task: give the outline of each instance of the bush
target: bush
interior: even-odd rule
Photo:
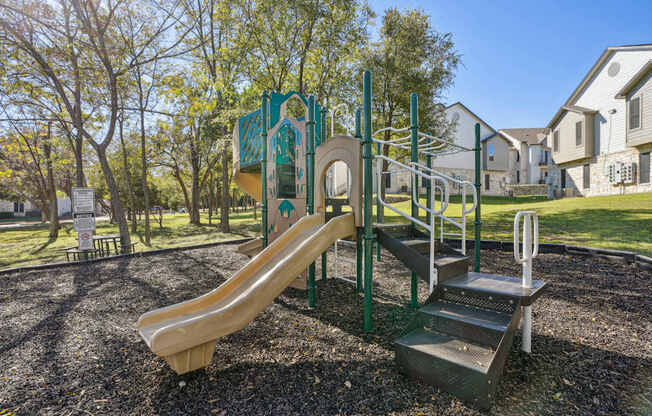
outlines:
[[[13,212],[0,212],[0,219],[9,219],[14,218],[14,216]]]

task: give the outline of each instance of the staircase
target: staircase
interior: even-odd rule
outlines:
[[[378,242],[420,277],[425,282],[430,282],[429,257],[429,247],[430,241],[428,235],[408,225],[379,224],[375,226]],[[434,264],[437,271],[438,282],[442,282],[452,277],[460,275],[466,272],[469,266],[469,258],[463,255],[456,250],[435,240],[435,250]]]
[[[404,335],[395,341],[396,361],[400,371],[411,377],[434,385],[481,409],[489,408],[521,318],[521,307],[530,305],[541,295],[546,283],[534,280],[531,289],[522,288],[522,279],[467,271],[470,260],[453,249],[439,243],[435,251],[434,263],[437,270],[438,283],[429,298],[420,309]],[[378,241],[408,267],[423,279],[428,281],[429,253],[429,241],[421,234],[410,226],[378,225],[376,229]]]

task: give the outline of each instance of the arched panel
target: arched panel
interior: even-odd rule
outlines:
[[[328,139],[317,148],[315,154],[315,212],[320,211],[325,213],[325,193],[322,184],[328,169],[334,162],[339,161],[345,162],[351,172],[351,177],[350,204],[353,210],[356,227],[362,227],[362,149],[360,141],[348,136],[337,136]]]

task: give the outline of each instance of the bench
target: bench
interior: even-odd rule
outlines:
[[[72,247],[65,250],[67,260],[69,263],[72,256],[72,261],[86,261],[90,259],[94,259],[98,257],[100,251],[99,249],[81,250],[76,247]]]

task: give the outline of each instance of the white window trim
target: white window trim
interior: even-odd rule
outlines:
[[[627,131],[634,132],[643,129],[643,112],[642,114],[643,106],[643,95],[641,91],[640,93],[634,96],[630,97],[627,103],[627,121],[626,119],[627,127]],[[630,107],[631,101],[639,98],[639,105],[638,103],[639,111],[639,126],[635,128],[630,128]]]

